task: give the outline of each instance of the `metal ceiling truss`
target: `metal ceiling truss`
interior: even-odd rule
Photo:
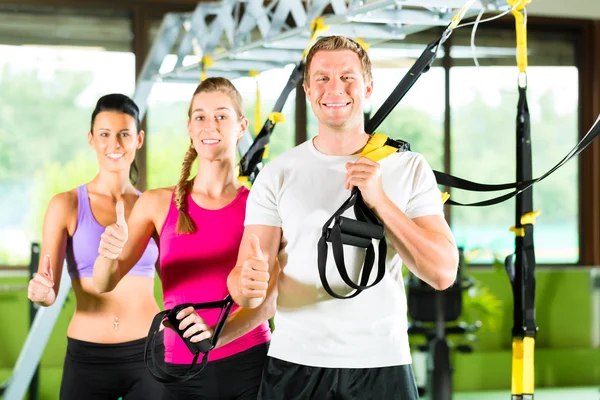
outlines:
[[[408,35],[438,26],[447,26],[457,11],[465,4],[465,0],[378,0],[374,1],[340,0],[275,0],[266,4],[264,0],[222,0],[218,2],[203,2],[198,4],[194,12],[177,14],[171,13],[165,16],[138,80],[134,99],[140,108],[141,114],[145,114],[147,103],[153,84],[158,81],[195,83],[200,81],[201,70],[208,76],[222,76],[233,79],[248,75],[252,71],[263,71],[299,62],[305,48],[309,45],[312,22],[318,17],[323,17],[323,23],[327,28],[321,35],[342,35],[354,38],[361,38],[368,43],[380,43],[391,40],[402,40]],[[463,18],[475,16],[483,9],[491,11],[505,10],[508,6],[505,0],[476,0]],[[173,53],[178,58],[170,71],[160,71],[164,59]],[[183,64],[187,56],[195,56],[198,61],[188,65]]]

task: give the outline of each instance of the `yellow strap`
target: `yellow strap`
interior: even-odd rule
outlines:
[[[303,53],[302,59],[304,59],[308,53],[313,43],[321,32],[326,30],[330,27],[324,23],[325,17],[321,16],[314,19],[311,24],[311,37],[308,44],[304,50]]]
[[[511,391],[513,395],[520,396],[518,395],[528,394],[532,395],[534,392],[534,360],[535,338],[529,337],[525,337],[523,338],[513,338],[512,378]]]
[[[516,236],[523,237],[525,236],[525,232],[524,228],[516,228],[515,226],[511,226],[513,227],[510,227],[510,231],[514,233],[515,235]]]
[[[530,224],[534,226],[536,217],[540,214],[540,211],[534,211],[523,214],[520,219],[521,225],[526,225]],[[524,228],[517,228],[514,226],[510,227],[510,231],[515,233],[515,236],[524,237],[525,233],[525,232]]]
[[[520,72],[525,73],[528,65],[527,50],[527,32],[523,10],[524,10],[527,4],[531,2],[531,0],[507,0],[507,2],[511,7],[515,7],[512,11],[512,13],[515,18],[516,39],[517,49],[517,64]]]
[[[210,55],[206,55],[202,58],[201,63],[202,67],[201,74],[201,81],[207,80],[206,79],[207,75],[206,74],[206,69],[214,65],[214,61],[213,61],[211,56]]]
[[[369,140],[361,152],[360,156],[366,157],[376,162],[398,151],[398,149],[394,147],[385,145],[385,143],[389,137],[385,135],[380,133],[374,133]]]
[[[387,140],[388,136],[385,135],[380,133],[375,132],[368,141],[361,153],[361,156],[363,156],[374,150],[383,146]]]
[[[365,51],[368,51],[370,44],[366,43],[362,37],[360,37],[356,39],[356,42],[362,46]]]
[[[238,180],[241,184],[249,189],[251,189],[252,185],[252,182],[250,182],[247,176],[240,176],[239,175]]]
[[[398,149],[392,146],[386,145],[385,144],[388,138],[386,135],[375,132],[371,137],[361,152],[360,157],[366,157],[376,162],[392,154],[396,153]],[[441,194],[443,204],[450,198],[450,194],[446,192]]]
[[[540,211],[535,211],[529,212],[522,215],[521,220],[521,224],[524,225],[530,224],[534,226],[536,217],[540,214]]]
[[[282,113],[278,112],[272,112],[268,115],[268,119],[274,124],[279,123],[284,123],[285,121],[285,117]]]
[[[512,370],[511,391],[512,395],[518,396],[523,394],[523,354],[524,352],[523,339],[519,338],[513,338],[512,347]]]
[[[254,128],[254,132],[256,136],[261,130],[262,128],[261,102],[260,99],[260,93],[259,82],[257,77],[260,71],[252,70],[249,72],[249,76],[254,77],[256,84],[256,96],[255,105]]]
[[[374,161],[378,161],[390,155],[398,150],[390,146],[385,146],[385,142],[387,141],[388,136],[378,133],[374,133],[369,140],[361,152],[360,156],[366,157]]]
[[[535,342],[535,338],[529,337],[525,337],[523,340],[523,377],[522,386],[523,394],[534,394],[534,383],[535,379],[534,374],[534,358]]]
[[[214,66],[215,62],[213,61],[211,56],[209,55],[205,55],[202,59],[202,64],[206,66],[208,68]]]
[[[268,158],[268,154],[269,144],[266,144],[264,148],[263,157],[264,158]]]

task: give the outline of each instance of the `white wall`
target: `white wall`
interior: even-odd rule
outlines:
[[[528,15],[558,17],[575,18],[600,19],[600,0],[533,0],[527,7]]]

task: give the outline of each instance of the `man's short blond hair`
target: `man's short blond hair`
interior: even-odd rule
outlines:
[[[326,51],[349,50],[357,54],[361,63],[363,78],[368,83],[372,81],[372,70],[371,62],[366,50],[357,42],[349,38],[342,36],[327,36],[319,39],[310,49],[306,58],[306,63],[304,71],[304,82],[308,87],[309,83],[309,71],[312,59],[318,51]]]

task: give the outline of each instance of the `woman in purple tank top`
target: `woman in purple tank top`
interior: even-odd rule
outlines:
[[[140,130],[138,106],[128,97],[120,94],[109,94],[99,99],[92,114],[88,142],[98,158],[98,173],[90,182],[72,190],[54,196],[48,206],[44,222],[41,254],[43,254],[37,273],[29,283],[28,298],[41,306],[50,306],[55,302],[65,259],[76,300],[76,308],[67,331],[67,349],[60,391],[60,400],[100,399],[115,400],[119,398],[146,400],[162,398],[163,387],[148,376],[143,361],[145,338],[152,319],[159,309],[154,296],[154,274],[158,251],[153,239],[142,249],[143,255],[131,272],[122,278],[118,289],[106,294],[98,295],[92,283],[93,264],[98,255],[98,247],[104,228],[116,222],[115,203],[125,205],[120,218],[129,215],[140,194],[132,184],[131,173],[137,171],[134,163],[135,153],[143,144],[144,132]]]
[[[140,257],[140,251],[155,234],[159,233],[160,268],[165,310],[184,303],[203,303],[223,300],[227,294],[227,276],[235,266],[242,236],[248,190],[239,183],[236,177],[236,154],[237,144],[247,129],[248,121],[243,115],[242,98],[231,82],[224,78],[208,78],[197,87],[190,105],[188,127],[191,143],[184,159],[181,175],[177,186],[146,191],[135,206],[128,221],[117,219],[117,223],[107,227],[100,244],[100,254],[94,266],[94,285],[100,293],[118,290],[120,276],[131,269]],[[207,365],[201,373],[182,383],[165,383],[168,392],[164,399],[178,399],[245,400],[256,399],[270,339],[268,320],[274,313],[276,290],[273,284],[262,306],[251,310],[234,306],[214,350],[209,353]],[[197,310],[189,307],[178,312],[179,328],[185,331],[184,336],[197,343],[210,337],[219,317],[219,309]],[[192,362],[193,357],[183,341],[172,329],[164,331],[164,359],[167,371],[173,375],[183,375]],[[193,179],[189,179],[191,167],[198,159],[198,172]]]

